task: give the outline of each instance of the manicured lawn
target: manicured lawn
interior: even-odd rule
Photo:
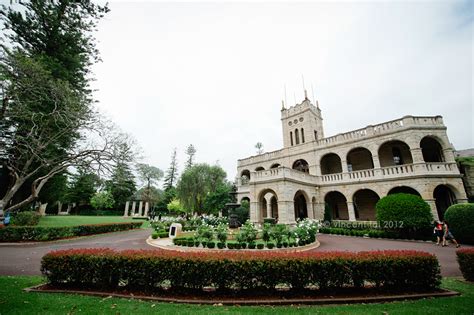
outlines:
[[[115,298],[103,298],[66,294],[36,293],[27,293],[21,289],[41,283],[43,279],[38,276],[1,276],[0,281],[0,314],[121,314],[147,314],[151,313],[164,314],[242,314],[246,313],[265,314],[370,314],[441,314],[445,313],[452,314],[474,314],[474,284],[469,284],[455,279],[449,278],[443,280],[443,287],[461,292],[461,296],[442,298],[425,299],[416,301],[399,302],[380,304],[350,305],[336,306],[297,306],[273,307],[269,306],[259,307],[202,306],[181,304],[170,304]]]
[[[126,219],[120,216],[83,216],[69,215],[67,216],[46,216],[41,218],[38,226],[58,227],[63,226],[72,226],[90,224],[114,223],[123,222],[130,222],[134,221],[137,222],[140,220],[134,220],[130,218]]]

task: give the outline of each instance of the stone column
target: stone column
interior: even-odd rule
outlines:
[[[144,216],[146,217],[148,216],[149,208],[149,202],[145,202]]]
[[[139,203],[138,212],[138,216],[142,216],[143,202],[144,201],[140,201]]]
[[[132,203],[131,216],[135,216],[136,206],[136,201],[133,201]]]
[[[373,160],[374,169],[378,169],[382,166],[380,166],[380,161],[378,155],[373,155],[372,160],[373,158]]]
[[[349,217],[349,221],[356,221],[356,219],[354,207],[353,202],[347,202],[348,211]]]
[[[269,201],[265,199],[266,201],[266,214],[265,218],[271,218],[272,216],[271,201]]]
[[[342,172],[344,173],[348,173],[348,169],[347,160],[345,159],[341,159]]]
[[[313,204],[312,202],[308,202],[307,205],[307,210],[308,218],[310,219],[314,219]]]
[[[412,148],[410,149],[413,161],[413,164],[420,163],[425,163],[425,161],[424,161],[421,148],[417,147],[418,148]]]
[[[252,223],[258,223],[259,219],[259,203],[257,202],[251,201],[250,204],[250,219]]]
[[[435,199],[425,199],[425,200],[429,205],[431,209],[433,217],[435,221],[438,221],[439,219],[438,213],[435,201]]]
[[[125,205],[124,212],[124,217],[128,217],[129,209],[130,202],[128,201],[127,200]]]
[[[279,223],[286,224],[294,224],[296,223],[294,213],[294,202],[292,201],[278,201]]]
[[[450,148],[445,148],[447,149],[443,149],[442,151],[445,161],[445,162],[450,163],[456,163],[455,158],[453,150]]]

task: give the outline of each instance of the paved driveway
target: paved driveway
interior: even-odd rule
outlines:
[[[157,249],[146,244],[145,240],[150,234],[150,230],[133,230],[135,231],[120,232],[81,238],[77,239],[25,245],[4,245],[0,244],[0,275],[40,275],[40,262],[43,255],[52,250],[75,248],[83,248],[106,247],[116,249]],[[346,251],[380,250],[389,249],[403,249],[427,251],[436,255],[440,261],[442,274],[444,276],[461,276],[456,260],[455,249],[452,245],[449,247],[439,247],[432,243],[368,239],[357,237],[353,237],[330,235],[317,235],[321,245],[316,251],[331,251],[335,250]]]

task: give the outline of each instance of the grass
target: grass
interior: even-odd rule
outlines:
[[[370,304],[327,306],[282,306],[278,307],[266,306],[251,307],[227,306],[206,306],[165,303],[116,298],[106,298],[76,295],[72,294],[30,293],[22,291],[23,288],[39,284],[44,280],[39,276],[0,276],[0,314],[115,314],[148,314],[152,312],[160,314],[271,314],[364,314],[441,314],[445,313],[454,314],[474,314],[474,285],[451,278],[443,279],[442,287],[460,292],[461,296],[443,298],[421,299],[423,300],[375,304]]]
[[[51,227],[73,226],[91,224],[115,223],[122,222],[128,222],[137,221],[130,218],[125,219],[120,216],[84,216],[69,215],[65,216],[49,216],[41,217],[40,221],[38,226]]]

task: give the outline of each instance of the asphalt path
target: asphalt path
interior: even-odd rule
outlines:
[[[77,248],[96,248],[105,247],[119,250],[124,249],[149,249],[160,250],[145,243],[151,232],[150,228],[132,231],[111,233],[60,241],[25,244],[0,244],[0,275],[37,275],[41,274],[40,269],[41,257],[50,251],[55,250]],[[372,239],[357,237],[341,236],[320,234],[317,239],[321,242],[321,246],[313,251],[356,251],[379,250],[413,250],[424,251],[435,254],[440,262],[441,268],[441,272],[443,276],[462,276],[456,260],[455,248],[452,244],[447,247],[436,246],[434,243],[428,242],[403,241],[393,240]]]

